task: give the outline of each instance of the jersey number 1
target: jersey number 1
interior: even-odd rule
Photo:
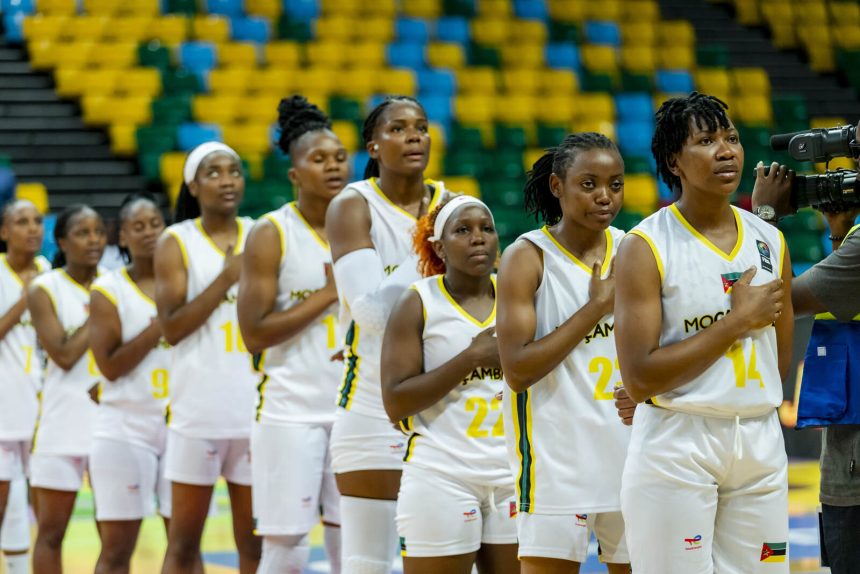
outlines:
[[[225,338],[225,352],[230,353],[234,352],[247,353],[239,327],[231,321],[227,321],[219,327],[224,332]]]
[[[743,346],[740,341],[736,341],[724,355],[732,361],[735,377],[736,387],[741,388],[746,386],[747,381],[758,381],[760,387],[764,389],[764,385],[761,375],[757,369],[757,357],[755,343],[753,342],[751,346],[750,356],[748,365],[746,362],[743,350]]]

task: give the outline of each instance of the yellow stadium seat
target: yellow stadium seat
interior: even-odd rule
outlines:
[[[624,205],[625,209],[644,215],[650,215],[656,209],[658,197],[657,183],[653,176],[649,174],[627,174],[624,179]]]
[[[771,26],[777,23],[781,23],[794,24],[795,14],[793,5],[788,2],[768,2],[762,4],[760,8],[763,19]]]
[[[486,123],[491,122],[495,119],[494,108],[498,98],[482,95],[475,94],[473,95],[459,95],[454,98],[454,114],[458,121],[465,124],[478,123]]]
[[[508,26],[512,21],[505,18],[494,17],[496,18],[477,18],[471,21],[470,25],[472,38],[476,43],[484,45],[499,46],[506,43],[511,33]]]
[[[332,121],[332,129],[341,141],[348,152],[352,154],[359,150],[361,145],[361,137],[355,124],[349,121]]]
[[[472,66],[456,71],[456,78],[459,93],[464,94],[481,93],[494,93],[499,89],[500,81],[497,71],[490,67],[470,67]]]
[[[430,19],[439,17],[441,14],[441,0],[403,0],[402,9],[405,16],[415,18],[419,18]]]
[[[64,16],[47,16],[39,14],[24,18],[23,26],[23,35],[26,40],[31,41],[46,40],[53,41],[57,39],[68,21],[68,17]]]
[[[762,22],[762,18],[760,13],[758,0],[734,0],[734,4],[737,15],[737,19],[739,23],[745,26],[759,26]]]
[[[579,23],[585,20],[586,16],[586,2],[589,0],[549,0],[548,5],[550,17],[556,21],[568,23]]]
[[[368,16],[379,16],[393,19],[397,15],[399,8],[400,0],[362,0],[361,13]]]
[[[36,70],[43,70],[50,69],[56,66],[57,62],[58,52],[57,46],[63,45],[60,43],[47,40],[31,41],[28,45],[29,58],[31,66]]]
[[[199,122],[220,124],[233,123],[239,112],[239,98],[234,96],[218,95],[198,95],[194,97],[192,104],[192,114],[195,120]]]
[[[833,1],[828,3],[828,7],[830,12],[831,18],[834,23],[855,24],[860,24],[860,4],[853,2],[837,2]]]
[[[159,171],[161,180],[166,183],[181,183],[183,179],[183,172],[186,156],[186,152],[173,151],[162,153],[159,159]]]
[[[113,19],[109,27],[105,30],[104,39],[121,42],[139,42],[149,37],[149,31],[152,25],[153,18],[149,16],[124,16]]]
[[[138,62],[137,49],[137,44],[134,42],[122,41],[124,42],[105,42],[95,45],[89,56],[89,64],[95,67],[114,68],[130,68],[136,66]]]
[[[658,26],[655,23],[647,21],[629,21],[621,24],[620,29],[623,46],[633,46],[652,45],[656,43]]]
[[[274,41],[266,44],[264,48],[265,62],[271,66],[275,66],[292,69],[299,67],[301,60],[299,45],[295,42],[283,41]]]
[[[121,0],[83,0],[83,9],[85,13],[92,15],[106,15],[113,16],[122,11],[122,5],[125,3]]]
[[[227,67],[243,67],[252,68],[257,66],[258,62],[258,45],[252,42],[231,42],[222,44],[218,48],[218,64]]]
[[[417,80],[414,72],[409,69],[387,69],[378,72],[378,86],[381,93],[394,94],[399,94],[413,96],[417,93]]]
[[[796,22],[802,26],[813,25],[828,25],[828,18],[827,9],[824,2],[805,1],[807,2],[800,2],[795,5],[795,14]]]
[[[574,109],[575,117],[580,121],[590,119],[611,122],[615,122],[615,108],[614,101],[608,93],[595,92],[591,93],[583,93],[578,96]]]
[[[540,104],[536,110],[537,120],[543,123],[552,124],[567,124],[576,116],[575,109],[577,102],[573,97],[565,96],[550,95],[540,100]]]
[[[446,144],[445,128],[439,124],[431,121],[429,126],[428,133],[431,139],[431,150],[440,150],[444,151]]]
[[[762,68],[748,67],[743,68],[736,68],[730,71],[734,90],[740,94],[744,95],[749,94],[757,94],[769,97],[771,89],[770,81],[766,71]]]
[[[241,125],[224,125],[223,130],[224,140],[239,153],[243,155],[266,152],[273,146],[270,137],[269,124],[243,124]]]
[[[659,43],[665,46],[675,46],[682,45],[687,47],[695,45],[696,40],[694,28],[690,22],[686,20],[671,20],[660,22],[658,30],[658,37]]]
[[[798,41],[796,29],[794,24],[782,22],[772,24],[770,28],[772,37],[771,41],[775,47],[782,49],[795,48],[798,46]]]
[[[441,178],[443,165],[442,164],[443,153],[439,153],[433,154],[432,152],[428,158],[427,165],[425,169],[425,177],[437,180]]]
[[[720,68],[699,68],[694,74],[694,79],[697,90],[704,93],[715,96],[724,100],[731,94],[732,88],[731,79],[727,70]]]
[[[427,56],[428,62],[431,67],[442,68],[447,68],[457,70],[465,66],[466,62],[466,57],[462,45],[455,43],[451,43],[432,42],[428,45],[427,52]]]
[[[745,124],[762,125],[769,125],[773,122],[771,102],[769,95],[765,95],[748,92],[747,94],[740,95],[735,99],[734,114],[737,120]]]
[[[573,132],[595,132],[600,133],[615,141],[616,139],[616,128],[614,122],[604,120],[584,118],[574,121],[571,125],[570,130]]]
[[[61,15],[72,16],[77,13],[77,4],[76,0],[40,0],[38,3],[38,8],[41,13],[49,15]]]
[[[582,59],[585,66],[590,72],[596,72],[613,73],[617,71],[617,54],[615,49],[611,46],[595,45],[586,45],[581,48]]]
[[[479,198],[481,197],[480,187],[478,182],[474,178],[467,176],[443,176],[442,178],[445,182],[446,189],[448,189],[456,193],[460,193],[474,197]]]
[[[283,4],[281,0],[245,0],[245,7],[248,14],[267,17],[271,20],[275,20],[281,15]]]
[[[541,72],[539,76],[541,83],[541,91],[548,95],[571,96],[579,90],[578,78],[572,70],[560,69],[549,69]]]
[[[657,22],[660,18],[660,12],[658,3],[654,0],[626,0],[622,6],[621,20],[627,22],[633,21],[644,22]]]
[[[345,58],[344,62],[347,66],[354,67],[371,67],[379,69],[383,68],[386,62],[385,45],[379,42],[352,42],[343,50]]]
[[[362,19],[360,28],[359,29],[362,40],[369,41],[390,42],[394,37],[394,25],[393,20],[389,17],[371,17]]]
[[[322,13],[325,16],[333,14],[339,15],[344,14],[348,14],[355,15],[361,12],[362,4],[362,0],[321,0],[320,4]]]
[[[161,9],[160,0],[136,0],[133,2],[122,2],[121,11],[122,14],[154,17],[161,14]]]
[[[486,16],[491,17],[500,17],[505,18],[510,17],[513,13],[513,8],[510,0],[481,0],[477,3],[478,15],[482,17]]]
[[[87,94],[82,97],[81,102],[84,122],[89,125],[109,125],[114,117],[115,107],[117,103],[111,96],[105,95],[93,95]]]
[[[545,44],[547,40],[547,30],[544,22],[537,20],[513,20],[508,28],[509,35],[508,42],[521,42],[531,44]]]
[[[828,44],[819,44],[811,43],[806,46],[806,50],[809,57],[809,67],[814,71],[824,73],[835,71],[835,60],[832,45]]]
[[[622,14],[622,4],[620,0],[605,0],[597,1],[591,0],[586,3],[586,18],[593,20],[597,20],[620,21]]]
[[[310,67],[317,67],[338,68],[343,66],[345,62],[348,42],[330,39],[326,41],[316,42],[311,42],[306,45],[306,54],[307,62]]]
[[[538,100],[530,96],[522,95],[505,95],[497,97],[495,108],[496,119],[502,123],[515,124],[521,124],[534,122],[538,105]]]
[[[529,171],[533,169],[535,163],[546,153],[544,149],[540,148],[529,148],[525,150],[522,156],[523,166],[526,171]]]
[[[849,50],[856,50],[860,49],[860,24],[851,23],[843,25],[837,24],[834,31],[835,44],[841,48]]]
[[[649,45],[624,45],[621,49],[621,66],[628,71],[645,74],[653,74],[657,66],[655,49]]]
[[[297,70],[295,74],[296,81],[296,85],[301,87],[302,94],[306,91],[310,93],[326,95],[326,97],[331,94],[339,81],[339,71],[327,68],[306,68],[308,69]]]
[[[258,70],[253,70],[248,79],[248,89],[253,92],[260,93],[268,93],[281,95],[285,95],[294,91],[299,91],[299,87],[296,81],[296,76],[295,71],[291,69],[271,68],[265,68]]]
[[[158,69],[149,67],[142,67],[136,69],[128,70],[119,74],[117,79],[116,90],[117,93],[125,93],[134,96],[146,96],[152,98],[158,97],[162,90],[161,75]]]
[[[49,198],[47,189],[44,184],[37,182],[24,182],[16,184],[15,190],[15,198],[28,200],[34,204],[41,214],[46,214],[49,210]]]
[[[542,44],[507,44],[500,48],[502,62],[505,67],[522,68],[543,68],[545,59],[545,46]]]
[[[282,97],[288,97],[288,94],[266,94],[250,97],[240,98],[236,117],[251,124],[272,124],[276,122],[278,115],[278,106]]]
[[[62,97],[70,97],[77,96],[83,93],[86,84],[83,71],[78,68],[56,68],[54,72],[54,76],[57,94]]]
[[[541,76],[544,71],[537,68],[524,68],[522,69],[506,69],[501,72],[502,86],[505,92],[508,94],[534,95],[541,89]]]
[[[152,98],[143,96],[125,96],[127,97],[115,98],[110,102],[110,123],[123,123],[139,125],[151,123],[152,118],[151,109]]]
[[[134,124],[112,124],[109,129],[111,144],[111,149],[114,154],[122,156],[133,156],[137,151],[136,128],[138,127]]]
[[[660,68],[669,69],[691,70],[695,68],[696,64],[695,53],[693,46],[681,46],[663,45],[658,48],[657,55],[657,63]]]
[[[57,58],[57,64],[63,66],[84,68],[92,62],[91,55],[96,48],[96,44],[92,42],[75,42],[73,43],[56,44],[55,47],[58,51]]]
[[[153,19],[148,32],[148,36],[153,39],[157,39],[169,45],[174,45],[186,41],[188,38],[189,25],[188,18],[178,15],[166,15],[161,17]]]
[[[206,41],[217,43],[225,42],[230,39],[230,25],[229,20],[225,17],[214,15],[195,16],[191,21],[191,30],[192,36],[195,40]]]
[[[378,68],[366,68],[354,68],[342,71],[339,75],[337,84],[334,88],[334,93],[341,95],[358,99],[362,101],[378,91]]]
[[[70,20],[61,33],[60,37],[69,41],[96,41],[102,38],[111,21],[110,18],[103,16],[79,16]]]
[[[333,41],[342,42],[351,39],[361,27],[356,25],[355,20],[347,17],[338,15],[340,16],[327,16],[320,18],[316,21],[316,39],[323,41]]]
[[[245,93],[249,89],[251,80],[252,73],[258,72],[249,68],[236,67],[213,69],[209,74],[209,88],[212,93],[218,95],[240,95]]]

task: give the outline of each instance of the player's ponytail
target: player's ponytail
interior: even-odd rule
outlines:
[[[447,202],[440,204],[430,212],[419,219],[416,224],[416,228],[413,234],[413,247],[419,258],[418,266],[418,270],[423,277],[427,277],[445,273],[446,269],[445,263],[436,253],[430,240],[434,233],[434,227],[438,214]]]

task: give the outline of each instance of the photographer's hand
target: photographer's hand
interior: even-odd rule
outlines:
[[[845,211],[834,212],[821,210],[826,219],[830,230],[830,239],[832,243],[832,249],[835,250],[839,247],[850,229],[854,226],[854,222],[860,213],[860,207],[853,207],[855,208]]]
[[[751,198],[753,209],[765,204],[773,207],[778,218],[795,213],[797,209],[792,206],[790,201],[791,191],[795,176],[795,172],[784,165],[773,162],[770,166],[769,173],[765,175],[763,162],[759,162],[756,167],[756,180]]]

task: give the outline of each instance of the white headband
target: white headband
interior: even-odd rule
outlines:
[[[472,196],[464,195],[459,195],[447,202],[441,209],[436,218],[434,225],[434,232],[433,236],[428,238],[428,241],[434,241],[441,240],[445,224],[452,214],[459,208],[466,205],[478,205],[486,209],[490,216],[491,220],[494,224],[492,213],[487,205],[479,199]]]
[[[190,152],[187,157],[184,165],[183,172],[184,181],[188,186],[193,181],[200,164],[209,154],[216,152],[224,152],[240,160],[238,153],[230,147],[220,142],[215,141],[211,141],[199,145]]]

